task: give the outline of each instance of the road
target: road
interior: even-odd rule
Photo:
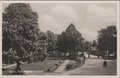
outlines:
[[[103,67],[103,62],[104,60],[103,59],[99,59],[93,56],[92,58],[92,55],[90,59],[86,59],[86,61],[84,65],[83,66],[73,70],[62,73],[65,75],[116,75],[117,71],[117,61],[115,60],[106,60],[108,64],[108,66],[107,67]]]

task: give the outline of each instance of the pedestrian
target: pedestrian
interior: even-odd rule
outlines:
[[[107,63],[106,59],[103,63],[103,66],[106,67],[107,67]]]

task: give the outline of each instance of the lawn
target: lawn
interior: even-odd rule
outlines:
[[[33,63],[29,64],[20,65],[22,66],[20,67],[24,70],[43,70],[44,71],[51,68],[55,66],[55,64],[59,64],[60,63],[58,62],[62,60],[46,60],[47,61]]]
[[[42,62],[31,63],[27,64],[29,63],[21,65],[21,69],[24,71],[28,70],[33,71],[39,71],[37,70],[41,71],[45,71],[52,68],[56,66],[57,67],[59,67],[59,65],[60,65],[65,61],[61,60],[47,60]],[[8,71],[8,70],[13,70],[15,67],[16,66],[12,66],[6,69],[9,69],[7,70],[5,70],[3,71],[3,75],[8,74]],[[61,61],[61,64],[60,62]],[[57,66],[56,65],[57,63]]]

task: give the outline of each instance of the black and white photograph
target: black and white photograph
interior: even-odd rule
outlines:
[[[119,49],[118,45],[119,39],[119,1],[62,1],[32,1],[34,2],[28,1],[29,2],[24,1],[20,2],[16,1],[2,1],[1,6],[3,7],[0,7],[2,11],[1,16],[2,16],[1,29],[2,33],[1,38],[2,42],[1,46],[2,46],[1,50],[2,65],[1,63],[2,76],[29,76],[33,75],[42,76],[114,76],[118,76],[119,66],[118,68],[119,62]]]

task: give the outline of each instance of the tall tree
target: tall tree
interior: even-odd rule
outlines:
[[[2,35],[3,47],[3,51],[8,51],[10,47],[11,48],[12,48],[18,53],[16,54],[20,57],[23,57],[23,55],[25,52],[29,52],[29,50],[33,51],[35,47],[34,48],[35,44],[35,43],[38,39],[38,34],[39,30],[38,25],[38,17],[37,13],[32,10],[29,4],[21,3],[12,3],[14,4],[9,4],[8,7],[6,7],[3,13],[2,26]]]
[[[58,50],[61,52],[66,52],[64,53],[69,52],[70,54],[71,55],[75,56],[72,54],[77,54],[78,49],[79,50],[82,50],[82,47],[83,39],[80,33],[78,32],[73,24],[70,24],[68,28],[67,27],[66,31],[62,32],[63,33],[59,35],[58,38]]]
[[[116,26],[109,26],[106,28],[104,28],[99,31],[98,32],[99,36],[98,34],[98,47],[99,51],[109,51],[109,53],[115,53],[116,55],[117,51],[117,31]]]

